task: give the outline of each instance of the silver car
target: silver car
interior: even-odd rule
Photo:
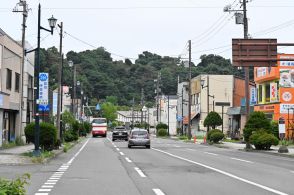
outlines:
[[[151,144],[150,137],[148,131],[144,129],[134,129],[130,132],[129,137],[128,144],[128,148],[131,148],[133,146],[144,146],[149,149]]]

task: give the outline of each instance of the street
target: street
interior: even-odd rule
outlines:
[[[45,195],[88,194],[126,194],[130,195],[143,194],[155,194],[159,195],[166,194],[276,194],[294,194],[293,186],[294,170],[294,159],[268,155],[260,153],[249,153],[236,150],[226,149],[165,139],[152,138],[152,149],[138,148],[127,149],[127,142],[121,141],[112,142],[110,134],[107,138],[88,138],[84,141],[75,147],[68,153],[62,154],[45,165],[9,166],[0,166],[0,173],[1,175],[19,171],[32,173],[31,184],[28,189],[28,194]]]

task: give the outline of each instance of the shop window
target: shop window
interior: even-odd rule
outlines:
[[[270,102],[270,83],[266,83],[268,84],[265,84],[265,100],[266,102]]]
[[[258,88],[258,101],[261,102],[262,102],[262,85],[259,85]]]
[[[7,69],[6,84],[6,89],[7,89],[11,90],[12,80],[12,70],[8,69]]]
[[[15,73],[15,91],[18,92],[19,92],[20,82],[20,74],[19,73]]]

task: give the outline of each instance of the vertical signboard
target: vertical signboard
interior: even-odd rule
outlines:
[[[39,103],[39,111],[49,111],[48,98],[49,80],[49,74],[47,73],[39,73],[39,97],[38,101]]]
[[[57,111],[58,97],[58,93],[54,92],[53,95],[53,115],[57,115]]]
[[[270,102],[277,102],[278,100],[278,94],[277,87],[277,83],[273,82],[271,83],[270,84]]]
[[[254,105],[257,104],[257,95],[256,88],[255,87],[251,87],[250,90],[250,105]]]

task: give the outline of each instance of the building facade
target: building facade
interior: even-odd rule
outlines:
[[[20,117],[20,108],[21,74],[22,54],[23,50],[21,46],[15,41],[7,35],[4,31],[0,29],[0,129],[0,147],[3,142],[8,142],[13,141],[17,138],[23,136],[23,133],[20,129],[21,120]]]
[[[294,138],[294,97],[294,61],[289,61],[294,59],[294,54],[280,54],[277,59],[283,59],[283,61],[278,61],[278,66],[269,68],[267,67],[255,67],[255,79],[256,85],[257,103],[254,108],[255,111],[261,111],[265,113],[268,119],[276,121],[279,121],[279,119],[283,119],[286,124],[286,128],[283,134],[286,138]]]

